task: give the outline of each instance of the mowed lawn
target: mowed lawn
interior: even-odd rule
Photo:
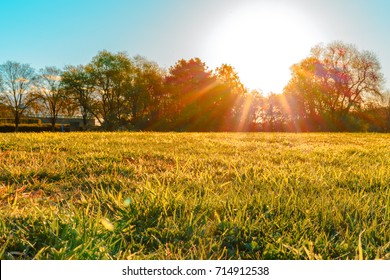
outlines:
[[[219,133],[80,133],[0,134],[0,259],[390,259],[390,134],[341,134]]]

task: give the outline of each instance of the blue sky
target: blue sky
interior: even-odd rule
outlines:
[[[178,59],[185,58],[199,57],[212,69],[223,63],[228,63],[235,67],[245,85],[249,87],[262,89],[266,93],[270,91],[280,92],[289,80],[290,66],[308,55],[311,47],[318,43],[326,43],[336,40],[354,44],[360,49],[374,51],[382,65],[382,70],[387,80],[386,87],[390,89],[390,37],[388,31],[390,24],[390,1],[382,0],[221,0],[85,0],[0,0],[0,63],[11,60],[29,64],[38,69],[45,66],[59,66],[85,64],[100,50],[106,49],[113,52],[124,51],[131,56],[139,54],[157,62],[161,66],[166,68],[174,64]]]

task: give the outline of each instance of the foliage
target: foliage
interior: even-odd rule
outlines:
[[[145,57],[137,56],[131,60],[134,68],[134,71],[131,82],[125,94],[126,105],[132,126],[138,129],[149,129],[158,128],[159,124],[158,123],[167,113],[167,104],[166,96],[167,94],[164,89],[164,71],[155,63],[146,59]]]
[[[64,92],[65,96],[75,104],[79,105],[79,110],[81,115],[83,119],[83,128],[86,129],[87,125],[88,119],[93,117],[95,115],[97,119],[101,122],[99,116],[95,114],[94,97],[94,86],[92,78],[90,74],[86,71],[85,66],[78,65],[80,66],[66,66],[61,76],[61,88]]]
[[[42,124],[42,121],[40,119],[32,118],[23,118],[21,119],[20,120],[20,124]],[[14,120],[10,118],[0,118],[0,124],[9,124],[13,123]]]
[[[216,86],[216,80],[211,71],[208,71],[207,66],[198,57],[187,61],[183,59],[178,61],[175,65],[171,67],[165,81],[166,86],[169,98],[169,106],[167,119],[169,120],[170,130],[185,131],[189,131],[208,130],[208,127],[210,119],[209,114],[214,102],[213,97],[213,92]]]
[[[128,120],[127,118],[125,105],[125,94],[124,94],[131,83],[131,79],[134,71],[131,61],[125,53],[121,53],[113,54],[107,51],[102,51],[98,53],[86,67],[86,70],[92,79],[92,80],[97,98],[94,110],[96,115],[101,122],[104,128],[108,130],[114,130],[124,124]]]
[[[197,133],[118,133],[16,134],[0,134],[0,259],[360,259],[390,259],[390,202],[389,198],[390,174],[390,137],[385,134],[339,134]]]
[[[216,107],[214,104],[214,110],[218,111],[218,117],[222,123],[220,126],[219,130],[224,131],[247,131],[252,129],[252,125],[256,122],[256,115],[259,110],[259,99],[260,95],[257,91],[249,92],[241,82],[237,72],[235,70],[231,65],[223,64],[215,70],[219,88],[219,96]]]
[[[57,124],[53,127],[51,124],[29,123],[25,123],[21,122],[18,128],[18,132],[47,132],[51,131],[52,132],[69,132],[70,130],[70,126],[66,124],[67,125],[63,125]],[[10,132],[15,132],[15,125],[11,124],[0,124],[0,132],[4,133],[5,132],[9,133]],[[35,119],[31,121],[33,121],[37,122],[37,120]]]
[[[23,113],[29,116],[50,115],[54,125],[59,114],[67,116],[81,115],[84,121],[84,130],[96,129],[87,125],[89,119],[95,119],[101,124],[100,129],[108,131],[128,130],[141,131],[286,131],[302,132],[313,131],[368,131],[387,132],[390,126],[388,104],[383,103],[383,75],[380,71],[380,63],[373,53],[366,51],[359,51],[355,46],[339,42],[334,42],[325,46],[319,45],[313,48],[310,56],[291,67],[292,77],[282,93],[270,93],[264,96],[260,90],[249,90],[241,83],[239,75],[231,65],[223,64],[214,70],[209,69],[200,58],[180,59],[166,71],[160,68],[156,63],[141,56],[129,57],[125,52],[113,53],[105,50],[101,51],[86,65],[66,66],[64,71],[51,67],[42,69],[38,80],[32,67],[14,62],[7,62],[1,66],[0,85],[1,85],[0,116],[7,118],[13,112],[17,130],[20,117]]]

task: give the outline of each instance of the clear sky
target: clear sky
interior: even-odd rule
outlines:
[[[390,88],[390,1],[384,0],[173,0],[0,0],[0,63],[11,60],[29,64],[38,69],[45,66],[56,66],[61,68],[66,65],[86,64],[101,50],[105,49],[113,52],[124,51],[131,56],[139,54],[157,62],[160,66],[168,68],[181,58],[188,59],[199,56],[212,70],[223,63],[231,64],[238,72],[243,83],[249,88],[260,89],[266,92],[281,92],[291,76],[289,67],[307,56],[314,45],[339,40],[356,45],[359,49],[373,51],[380,60],[386,80],[386,88]]]

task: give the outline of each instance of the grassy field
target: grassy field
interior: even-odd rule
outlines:
[[[390,259],[390,135],[378,134],[359,134],[181,133],[57,133],[27,134],[0,134],[0,259]]]

